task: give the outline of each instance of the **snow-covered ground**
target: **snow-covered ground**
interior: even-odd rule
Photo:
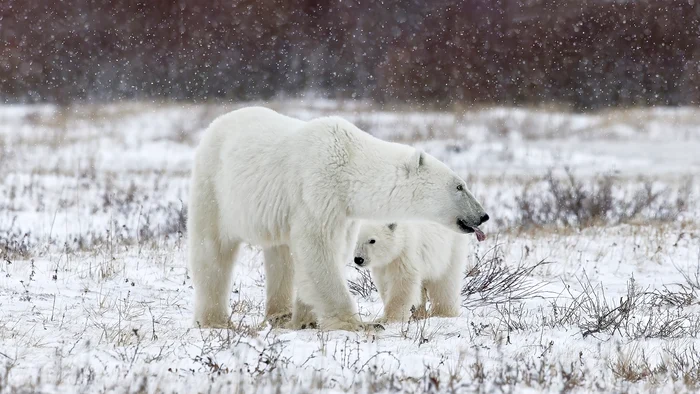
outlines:
[[[700,389],[700,238],[698,210],[700,162],[700,111],[693,109],[640,109],[584,115],[552,111],[502,108],[444,112],[374,110],[369,104],[323,101],[267,104],[285,113],[305,119],[328,114],[342,115],[377,137],[417,145],[441,159],[464,176],[493,219],[483,227],[490,238],[474,246],[469,265],[478,266],[464,279],[468,291],[460,318],[436,318],[405,324],[389,324],[383,332],[366,333],[272,330],[263,321],[264,277],[260,251],[246,247],[239,257],[231,299],[235,325],[231,330],[201,330],[191,326],[192,286],[186,265],[185,222],[189,170],[195,145],[209,121],[234,106],[134,103],[105,106],[0,106],[0,386],[0,392],[305,392],[323,390],[337,392],[514,391],[685,391]],[[380,315],[382,306],[376,291],[354,296],[366,320]],[[576,213],[556,211],[577,187],[584,191]],[[602,204],[598,196],[608,196],[614,208],[588,220],[584,217]],[[360,283],[357,272],[348,264],[348,277]]]

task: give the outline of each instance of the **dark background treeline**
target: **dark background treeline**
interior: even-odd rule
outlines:
[[[651,0],[647,1],[553,0],[395,0],[375,1],[353,0],[235,0],[231,1],[167,0],[0,0],[0,99],[6,102],[97,100],[148,98],[201,101],[208,100],[233,100],[293,96],[310,92],[325,97],[368,98],[380,101],[438,104],[471,103],[526,104],[557,103],[585,109],[624,105],[679,105],[700,103],[700,1]]]

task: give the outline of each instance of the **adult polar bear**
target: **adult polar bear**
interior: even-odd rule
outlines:
[[[358,230],[357,219],[393,220],[426,220],[442,224],[460,232],[470,232],[487,217],[481,205],[467,189],[464,181],[437,159],[408,146],[382,141],[360,130],[349,122],[337,117],[318,118],[307,122],[282,115],[265,108],[251,107],[230,112],[214,120],[204,134],[196,152],[191,184],[188,225],[190,262],[195,293],[194,313],[196,322],[203,327],[226,327],[229,322],[229,298],[233,265],[240,242],[261,246],[264,254],[266,278],[266,317],[275,322],[292,311],[292,327],[299,328],[318,319],[321,329],[357,331],[364,328],[350,295],[343,273],[343,265],[352,257]],[[297,297],[292,307],[293,287],[297,288]]]

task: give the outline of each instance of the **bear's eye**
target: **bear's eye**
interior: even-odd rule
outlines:
[[[376,242],[375,239],[370,239],[369,242],[369,244],[374,244]]]
[[[457,186],[457,191],[463,191],[464,189],[463,184],[462,186],[461,184]]]

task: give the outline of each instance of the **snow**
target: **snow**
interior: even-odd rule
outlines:
[[[43,392],[285,392],[502,391],[529,392],[592,391],[684,391],[694,389],[682,375],[660,374],[654,379],[628,379],[620,375],[620,361],[671,365],[673,354],[692,354],[698,345],[699,300],[682,307],[661,307],[653,313],[675,313],[682,317],[677,335],[635,338],[630,325],[618,332],[583,336],[584,314],[573,321],[562,321],[557,311],[573,302],[588,280],[611,306],[627,296],[629,280],[645,291],[677,290],[700,265],[700,244],[697,209],[700,138],[699,110],[689,108],[622,111],[583,115],[530,109],[488,108],[461,113],[375,110],[362,103],[323,101],[268,104],[301,119],[331,114],[343,115],[377,137],[413,144],[440,158],[465,177],[494,220],[482,227],[489,237],[482,244],[474,241],[470,265],[497,248],[508,266],[548,261],[527,278],[542,286],[537,295],[521,302],[470,304],[457,319],[436,318],[405,324],[388,324],[385,331],[364,333],[272,330],[264,322],[264,273],[259,249],[244,247],[238,259],[231,299],[234,311],[232,330],[202,330],[192,326],[192,284],[187,270],[183,222],[193,148],[210,119],[234,106],[153,104],[116,104],[102,107],[0,106],[0,246],[6,245],[0,265],[0,392],[31,390]],[[633,189],[645,181],[674,190],[692,180],[690,204],[678,220],[661,223],[643,221],[578,229],[520,230],[512,228],[518,217],[517,198],[526,187],[540,187],[548,171],[561,172],[567,166],[584,181],[613,173],[620,190]],[[376,318],[383,308],[376,292],[367,299],[354,295],[364,319]],[[348,277],[355,278],[355,270],[348,265]],[[650,316],[634,316],[642,322]]]

